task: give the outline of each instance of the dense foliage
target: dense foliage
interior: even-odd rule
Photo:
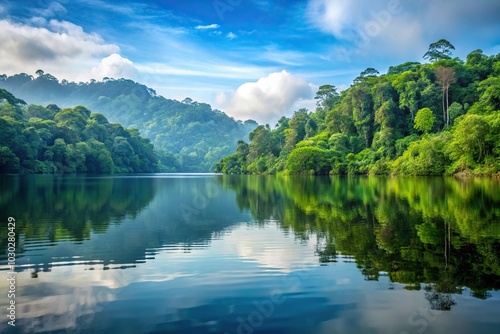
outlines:
[[[258,126],[249,137],[250,143],[240,141],[235,152],[221,160],[215,167],[215,171],[230,174],[286,173],[291,174],[387,174],[424,175],[462,174],[489,175],[500,172],[500,55],[487,56],[480,50],[472,51],[464,61],[450,56],[453,46],[445,39],[432,44],[425,56],[431,63],[410,62],[391,67],[386,74],[381,75],[373,67],[363,71],[348,89],[339,93],[333,85],[321,86],[317,94],[317,108],[314,113],[301,108],[290,118],[283,117],[273,130],[268,126]]]
[[[181,102],[158,96],[154,90],[130,80],[105,78],[102,82],[95,81],[75,83],[64,80],[60,81],[51,75],[39,70],[36,78],[25,73],[17,74],[12,76],[0,75],[0,88],[4,88],[26,101],[42,105],[55,104],[62,107],[71,107],[77,105],[83,105],[95,112],[101,113],[111,121],[119,123],[128,128],[137,128],[141,135],[151,140],[154,145],[166,171],[200,172],[210,171],[214,163],[235,150],[237,141],[248,137],[248,135],[258,124],[253,121],[237,121],[218,110],[213,110],[210,105],[196,102],[188,98]]]
[[[110,123],[102,114],[94,113],[82,106],[62,109],[53,104],[46,107],[35,105],[28,105],[22,100],[18,99],[4,89],[0,89],[0,173],[101,173],[154,172],[158,170],[158,159],[149,140],[141,137],[137,130],[129,130],[124,128],[119,124]]]

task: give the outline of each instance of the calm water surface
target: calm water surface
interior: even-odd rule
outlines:
[[[498,333],[500,324],[500,182],[486,179],[460,180],[441,178],[302,178],[205,175],[159,175],[99,177],[0,176],[0,301],[2,333],[224,333]],[[10,215],[16,219],[16,328],[7,325],[7,219]]]

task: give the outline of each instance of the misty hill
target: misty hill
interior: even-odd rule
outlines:
[[[158,96],[154,90],[131,80],[106,78],[101,82],[95,81],[75,83],[64,80],[60,81],[51,75],[39,70],[36,77],[23,73],[10,76],[0,74],[0,86],[29,103],[45,106],[55,104],[61,108],[73,107],[77,105],[83,105],[94,112],[101,113],[111,122],[117,122],[128,128],[137,128],[141,135],[151,140],[158,152],[164,166],[170,166],[169,171],[199,172],[210,171],[213,164],[234,151],[238,140],[246,138],[259,125],[253,121],[238,121],[204,103],[199,103],[187,98],[181,102]]]

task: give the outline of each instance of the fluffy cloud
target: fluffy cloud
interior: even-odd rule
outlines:
[[[39,68],[58,77],[73,80],[88,79],[89,70],[105,56],[119,51],[119,47],[115,45],[106,43],[99,35],[86,33],[81,27],[66,21],[51,20],[47,21],[42,18],[32,19],[32,25],[14,23],[8,20],[0,20],[0,46],[0,73],[12,74],[22,72],[29,72],[33,73]]]
[[[99,66],[93,68],[91,72],[95,79],[101,79],[105,77],[116,78],[126,78],[136,80],[138,81],[139,73],[133,62],[128,59],[123,57],[115,53],[101,60]]]
[[[272,125],[283,115],[290,115],[293,107],[302,101],[306,102],[313,97],[314,91],[314,86],[308,83],[303,79],[295,76],[285,71],[273,73],[254,82],[249,82],[242,85],[228,98],[223,92],[219,94],[216,101],[218,105],[230,115],[238,119],[253,119],[261,123],[268,123]]]

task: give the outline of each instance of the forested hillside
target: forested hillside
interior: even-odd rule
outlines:
[[[237,121],[218,110],[213,110],[210,105],[193,101],[187,98],[181,102],[158,96],[154,90],[130,80],[105,78],[102,82],[95,81],[75,83],[64,80],[60,81],[51,75],[39,70],[34,77],[25,73],[17,74],[12,76],[0,75],[0,86],[29,103],[44,105],[55,104],[62,108],[83,105],[93,111],[101,113],[112,122],[117,122],[128,128],[137,128],[141,135],[151,140],[168,171],[200,172],[210,171],[214,163],[235,150],[237,141],[248,138],[248,134],[256,128],[257,123],[253,121]]]
[[[46,107],[35,105],[26,105],[25,101],[17,98],[4,89],[0,89],[0,173],[108,173],[157,172],[160,167],[152,145],[149,140],[141,137],[137,130],[129,130],[124,128],[119,124],[110,123],[102,114],[94,113],[82,106],[62,109],[53,104]]]
[[[424,56],[428,63],[410,62],[391,67],[385,75],[372,68],[368,68],[357,77],[349,88],[339,93],[334,85],[322,85],[317,93],[317,108],[314,113],[301,108],[290,118],[282,117],[274,129],[260,125],[250,135],[250,143],[240,141],[235,152],[221,160],[216,166],[216,171],[231,174],[285,173],[290,174],[377,174],[430,175],[458,174],[491,175],[500,172],[500,54],[493,56],[485,55],[482,50],[473,51],[463,60],[452,57],[453,45],[444,39],[430,45],[428,52]]]

